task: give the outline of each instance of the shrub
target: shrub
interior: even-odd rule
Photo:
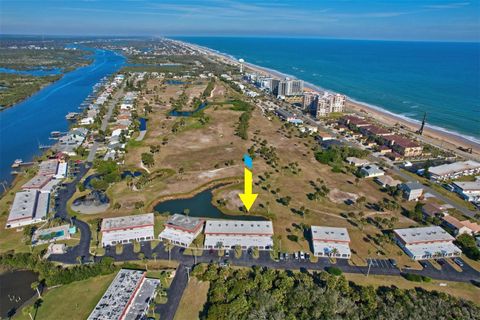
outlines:
[[[338,276],[342,275],[342,271],[339,268],[335,267],[327,267],[326,270],[328,273],[333,275]]]

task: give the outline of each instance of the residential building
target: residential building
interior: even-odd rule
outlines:
[[[477,181],[467,181],[463,182],[459,181],[452,183],[454,190],[457,193],[464,199],[471,202],[480,202],[480,179],[475,180]]]
[[[133,215],[129,216],[110,218],[103,219],[101,227],[102,237],[102,246],[107,246],[138,241],[148,241],[154,239],[154,216],[152,212],[147,214]]]
[[[358,130],[363,127],[371,126],[371,123],[364,119],[356,116],[350,115],[346,115],[339,120],[340,124],[344,124],[345,125],[352,130]]]
[[[276,95],[279,97],[294,96],[298,96],[303,95],[303,81],[294,79],[285,78],[285,79],[279,82]]]
[[[351,253],[349,245],[350,241],[348,232],[346,228],[316,226],[311,227],[312,242],[313,252],[315,256],[320,257],[332,257],[337,258],[348,259],[351,257]]]
[[[395,239],[398,245],[414,260],[435,259],[447,257],[456,257],[461,255],[461,250],[453,244],[454,237],[440,227],[436,226],[431,226],[429,227],[398,229],[394,230]]]
[[[431,167],[429,169],[430,178],[434,180],[438,180],[455,179],[462,176],[469,175],[474,175],[480,173],[480,163],[472,160],[467,160],[469,161],[457,162]]]
[[[146,319],[147,314],[150,303],[156,296],[158,286],[160,285],[160,280],[146,277],[146,271],[125,269],[121,269],[116,276],[89,316],[87,320],[112,320],[110,319],[127,320]]]
[[[49,210],[50,194],[48,193],[42,193],[37,190],[24,190],[16,193],[6,224],[6,228],[14,228],[37,223],[44,221],[46,218]]]
[[[406,182],[408,183],[403,183],[400,187],[403,191],[404,198],[408,200],[409,201],[415,200],[416,202],[423,194],[423,187],[420,183],[416,182]]]
[[[401,181],[395,179],[388,175],[384,175],[384,176],[375,177],[374,180],[377,183],[384,188],[388,186],[392,187],[396,187],[397,185],[401,184]]]
[[[405,137],[395,134],[390,135],[382,136],[384,143],[388,146],[395,152],[405,157],[412,157],[421,156],[423,152],[423,147],[415,141]]]
[[[304,94],[303,103],[304,108],[308,111],[315,117],[318,119],[327,116],[331,113],[338,112],[343,112],[345,107],[346,100],[346,96],[339,94],[333,94],[328,92],[324,92],[323,94],[316,92],[309,92]]]
[[[454,232],[455,236],[457,236],[465,233],[471,235],[479,234],[480,232],[480,225],[476,223],[466,220],[461,221],[453,216],[448,215],[442,218],[443,225],[449,228]]]
[[[365,166],[369,164],[369,162],[368,160],[355,157],[347,157],[346,160],[347,163],[356,167],[358,167]]]
[[[383,176],[384,175],[384,171],[380,169],[377,165],[373,164],[368,165],[364,166],[360,169],[360,173],[363,177],[367,178]]]
[[[169,241],[173,244],[181,247],[188,248],[194,240],[201,232],[203,228],[204,224],[204,220],[199,218],[184,216],[186,215],[174,214],[164,224],[165,228],[159,235],[159,240],[165,240]]]
[[[271,250],[273,247],[273,226],[271,221],[252,221],[230,220],[208,220],[205,225],[205,237],[204,248],[217,250],[222,249],[234,249],[237,245],[244,249],[256,247],[260,250]]]
[[[436,203],[426,203],[426,204],[422,206],[422,213],[424,218],[441,218],[449,214],[447,210],[444,206],[435,204]]]
[[[373,137],[373,138],[378,137],[386,136],[394,134],[392,132],[382,127],[377,126],[372,124],[373,125],[367,126],[365,126],[360,128],[360,132],[366,136]]]
[[[302,124],[303,122],[303,120],[302,120],[295,115],[283,109],[279,108],[277,108],[275,112],[279,117],[281,119],[288,122],[296,124]]]

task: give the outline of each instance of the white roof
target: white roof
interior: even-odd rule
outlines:
[[[252,234],[256,235],[260,234],[267,235],[273,235],[273,226],[271,221],[253,221],[231,220],[210,220],[206,222],[205,234]]]
[[[350,242],[349,234],[346,228],[329,227],[317,226],[311,226],[312,237],[313,241],[333,241],[346,242]]]
[[[357,165],[357,166],[364,165],[368,164],[369,162],[368,160],[355,157],[347,157],[346,160],[349,164],[350,163]]]
[[[475,180],[477,181],[469,181],[463,182],[459,181],[452,183],[456,186],[464,191],[480,191],[480,180]]]
[[[454,237],[452,236],[439,226],[432,226],[428,227],[413,228],[397,229],[394,230],[395,234],[403,240],[407,244],[417,243],[421,242],[432,241],[453,241]]]
[[[172,242],[178,242],[186,244],[186,246],[190,246],[190,245],[193,241],[195,239],[196,235],[195,233],[185,232],[176,229],[166,228],[159,234],[159,238],[162,239],[167,239],[171,241]]]
[[[144,214],[127,216],[122,217],[110,218],[103,219],[101,229],[102,231],[117,230],[125,229],[133,227],[149,226],[154,224],[154,217],[153,213]]]
[[[204,220],[199,218],[186,216],[184,215],[179,214],[175,214],[171,216],[170,216],[168,220],[166,221],[165,226],[168,227],[178,228],[183,230],[192,232],[196,230],[203,222]]]
[[[35,210],[36,201],[38,192],[35,190],[25,190],[16,193],[10,213],[8,219],[7,223],[11,221],[31,218],[34,216]]]
[[[453,174],[467,170],[469,170],[480,169],[480,163],[475,161],[469,160],[468,161],[460,162],[456,162],[449,164],[445,164],[429,168],[429,173],[439,176],[441,176]]]
[[[58,160],[54,159],[49,159],[51,160],[46,160],[41,162],[39,165],[39,169],[38,174],[47,175],[52,175],[56,174],[58,165]]]

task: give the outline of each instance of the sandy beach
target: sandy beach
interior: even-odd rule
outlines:
[[[480,144],[461,135],[434,128],[428,125],[428,119],[422,136],[416,135],[419,140],[443,149],[453,151],[463,157],[480,161]],[[348,99],[346,106],[347,111],[353,112],[365,117],[369,117],[382,124],[389,127],[400,125],[401,129],[407,133],[414,133],[420,128],[420,123],[412,119],[408,119],[398,116],[380,108],[373,107],[366,104]],[[188,43],[182,42],[184,44],[220,59],[229,64],[238,64],[237,60],[230,56],[208,48]],[[245,62],[244,64],[246,68],[256,72],[279,78],[289,77],[296,78],[290,75],[271,69]],[[309,83],[305,81],[305,88],[317,91],[331,91]],[[469,148],[473,149],[471,154],[458,149],[458,147]]]

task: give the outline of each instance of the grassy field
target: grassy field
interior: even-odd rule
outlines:
[[[192,277],[185,290],[182,296],[179,306],[175,315],[175,320],[182,320],[187,319],[192,320],[199,319],[199,316],[207,299],[207,295],[209,288],[209,283],[200,281],[193,277]]]
[[[68,314],[68,318],[74,320],[81,320],[86,319],[110,284],[116,274],[111,275],[99,276],[86,280],[80,281],[50,289],[42,296],[43,302],[36,315],[36,319],[51,320],[64,319]],[[30,320],[29,315],[23,315],[21,311],[13,319],[26,320]]]
[[[371,275],[367,277],[359,274],[344,274],[347,279],[361,285],[371,285],[375,287],[384,286],[395,286],[402,289],[412,289],[418,287],[431,291],[435,290],[437,291],[446,293],[451,295],[478,303],[478,298],[480,295],[480,288],[468,283],[467,283],[433,280],[429,283],[419,283],[406,280],[403,277],[395,276]],[[440,284],[447,284],[444,286],[440,286]]]

